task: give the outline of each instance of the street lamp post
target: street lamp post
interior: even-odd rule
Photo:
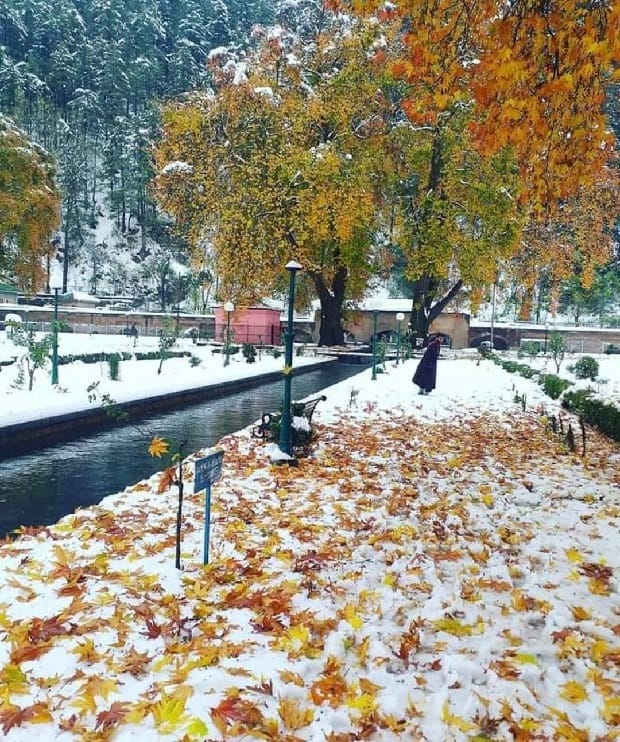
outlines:
[[[401,324],[404,319],[404,313],[400,312],[396,314],[397,323],[398,321],[397,328],[397,350],[396,365],[399,365],[400,357],[401,332]]]
[[[56,385],[59,383],[58,372],[58,294],[61,288],[57,287],[53,287],[54,295],[54,317],[52,331],[52,364],[51,381],[52,385]]]
[[[234,305],[231,301],[227,301],[224,305],[224,309],[227,314],[226,344],[225,351],[225,355],[224,366],[228,366],[230,362],[230,324],[231,314],[234,310]]]
[[[292,455],[291,404],[291,390],[293,370],[293,318],[295,287],[296,274],[303,268],[298,262],[292,260],[287,263],[286,268],[289,274],[288,318],[285,336],[285,354],[284,387],[279,446],[280,450],[288,455]]]
[[[374,309],[373,312],[373,329],[372,350],[373,360],[371,380],[376,380],[376,371],[377,349],[377,322],[378,310]]]

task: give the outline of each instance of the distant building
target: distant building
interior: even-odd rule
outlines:
[[[4,283],[0,283],[0,304],[18,304],[18,294],[17,289],[13,286],[9,284]]]

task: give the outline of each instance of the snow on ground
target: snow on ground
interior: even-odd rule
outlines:
[[[331,740],[599,740],[616,738],[620,722],[620,558],[617,547],[620,507],[620,447],[589,430],[587,456],[572,455],[546,426],[544,412],[558,412],[536,385],[475,356],[439,361],[437,391],[420,397],[411,382],[416,360],[392,364],[373,381],[369,370],[324,391],[328,399],[315,412],[317,438],[310,456],[300,459],[298,467],[270,465],[266,447],[243,430],[222,439],[223,477],[212,489],[209,565],[203,565],[205,492],[193,493],[193,461],[185,463],[181,571],[174,567],[177,491],[157,475],[61,520],[57,525],[24,535],[0,548],[0,727],[6,741],[55,740]],[[514,401],[516,392],[527,396],[527,410]],[[611,378],[616,358],[600,373]]]
[[[180,339],[172,350],[187,350],[200,361],[200,365],[192,366],[189,357],[166,359],[158,375],[159,360],[121,361],[119,381],[110,381],[108,363],[104,361],[92,364],[78,362],[58,366],[59,381],[58,388],[52,387],[50,379],[50,366],[36,371],[33,391],[28,391],[27,381],[23,389],[15,389],[14,385],[18,370],[16,365],[1,367],[0,380],[0,426],[12,424],[99,406],[104,395],[109,395],[116,403],[229,381],[242,376],[281,371],[283,364],[283,356],[277,359],[262,351],[254,364],[248,365],[240,352],[230,356],[230,364],[224,367],[224,355],[213,352],[212,346],[195,346],[190,339]],[[135,347],[132,338],[115,335],[97,335],[59,334],[59,355],[105,352],[149,352],[158,350],[158,338],[140,337]],[[23,354],[24,349],[5,339],[0,345],[0,360]],[[295,367],[315,363],[319,360],[313,355],[294,358]]]

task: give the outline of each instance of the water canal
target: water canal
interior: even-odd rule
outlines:
[[[249,425],[260,417],[263,412],[280,408],[282,399],[282,382],[278,381],[216,399],[206,401],[140,421],[141,432],[131,424],[77,439],[71,442],[44,448],[34,453],[0,462],[0,538],[22,525],[34,526],[51,524],[73,510],[99,502],[106,495],[123,490],[126,486],[145,478],[162,468],[161,460],[151,458],[147,452],[148,436],[173,437],[177,440],[187,440],[187,453],[215,444],[223,436]],[[301,399],[360,372],[360,367],[339,363],[333,363],[324,368],[294,377],[293,397]]]

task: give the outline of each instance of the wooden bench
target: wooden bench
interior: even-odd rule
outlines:
[[[279,425],[281,417],[281,413],[264,413],[261,417],[261,422],[256,426],[251,429],[251,436],[265,441],[275,441],[279,433]],[[311,425],[311,420],[318,403],[327,399],[326,395],[321,396],[304,401],[293,401],[291,404],[291,417],[304,417],[308,420],[308,424]]]

